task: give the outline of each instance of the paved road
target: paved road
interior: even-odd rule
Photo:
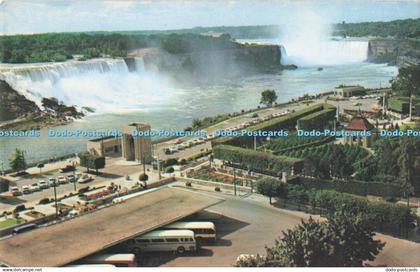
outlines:
[[[227,200],[206,210],[207,213],[200,214],[201,219],[206,219],[214,221],[220,235],[219,241],[213,245],[204,245],[200,251],[195,254],[180,256],[164,254],[151,256],[146,256],[146,262],[148,265],[177,267],[205,266],[229,266],[233,265],[238,255],[245,254],[265,253],[265,245],[272,246],[275,239],[282,235],[282,231],[292,228],[296,225],[303,219],[307,219],[310,215],[300,212],[280,209],[268,205],[266,198],[256,194],[254,194],[249,197],[245,198],[222,195]],[[385,247],[373,263],[375,265],[402,266],[420,266],[420,244],[400,239],[385,235],[379,234],[375,238],[386,242]],[[220,193],[214,193],[202,192],[205,194],[216,195],[220,196]],[[319,216],[313,216],[314,218],[319,219]]]

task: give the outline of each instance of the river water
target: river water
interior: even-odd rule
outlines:
[[[261,91],[268,88],[276,90],[280,104],[301,95],[328,91],[340,84],[358,84],[368,87],[389,86],[389,80],[397,74],[397,68],[383,64],[366,63],[367,45],[359,44],[338,44],[326,44],[324,48],[317,48],[324,54],[333,53],[324,58],[310,59],[315,56],[305,52],[301,55],[293,51],[282,61],[295,61],[301,66],[296,70],[286,70],[278,73],[262,74],[231,79],[225,79],[215,82],[197,85],[187,85],[173,82],[170,78],[161,76],[155,72],[145,72],[141,66],[138,73],[129,72],[121,60],[97,60],[93,66],[89,61],[75,69],[75,63],[44,65],[39,68],[31,68],[7,65],[0,67],[0,78],[7,80],[13,87],[39,103],[40,96],[55,96],[66,103],[94,107],[97,112],[67,125],[53,128],[57,130],[105,130],[120,129],[129,122],[142,121],[150,122],[152,129],[180,129],[190,126],[193,118],[209,116],[258,107]],[[8,159],[15,148],[20,148],[26,151],[26,158],[30,162],[85,150],[87,138],[47,137],[47,129],[41,129],[41,137],[31,138],[0,137],[0,160],[6,169]],[[317,70],[321,65],[324,70]],[[142,64],[140,59],[136,66]],[[299,64],[299,58],[304,61]]]

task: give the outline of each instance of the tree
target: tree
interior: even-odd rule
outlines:
[[[261,194],[265,196],[269,197],[269,201],[270,205],[272,203],[271,199],[273,198],[271,197],[277,197],[281,195],[284,191],[284,184],[279,180],[274,178],[267,177],[260,179],[257,183],[257,191]]]
[[[13,171],[18,172],[25,170],[27,168],[26,159],[25,161],[24,151],[19,149],[20,148],[16,148],[14,152],[11,156],[9,160],[9,164],[10,166]]]
[[[139,181],[143,181],[143,182],[148,180],[148,175],[144,173],[141,173],[139,176]]]
[[[393,91],[404,96],[420,95],[420,65],[413,65],[402,67],[400,67],[398,73],[397,77],[391,80],[391,86]]]
[[[360,216],[350,216],[341,211],[332,216],[325,222],[320,222],[316,221],[311,218],[307,221],[302,221],[300,225],[283,233],[283,239],[275,241],[274,247],[266,247],[266,266],[305,267],[320,267],[324,266],[337,267],[344,267],[362,266],[363,261],[368,260],[372,261],[385,245],[379,241],[373,240],[373,233],[371,228],[367,221]]]
[[[274,90],[266,89],[261,93],[261,97],[260,104],[263,104],[269,107],[271,107],[273,104],[277,99],[278,98],[276,93]]]
[[[101,169],[105,167],[106,161],[105,157],[101,156],[94,155],[88,152],[81,152],[83,153],[79,153],[80,162],[80,166],[85,167],[87,168],[87,172],[89,172],[90,167],[91,168],[96,170],[96,173],[98,173],[98,169]]]
[[[196,118],[195,117],[192,121],[192,127],[193,129],[197,129],[202,126],[202,121],[200,119]]]

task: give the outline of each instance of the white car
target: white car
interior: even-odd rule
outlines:
[[[59,176],[57,179],[57,180],[59,184],[64,184],[68,183],[67,179],[63,176]]]
[[[30,186],[26,185],[22,186],[22,193],[25,194],[30,194],[32,192]]]
[[[10,186],[10,187],[9,189],[13,196],[17,196],[22,194],[18,187],[16,186]]]
[[[38,182],[38,184],[41,189],[46,189],[50,187],[49,182],[44,180],[42,180]]]
[[[170,153],[174,153],[174,152],[178,151],[178,148],[176,146],[172,146],[168,148]]]
[[[56,186],[60,185],[56,182],[58,181],[54,178],[49,178],[48,182],[51,188],[52,187],[53,187],[55,183]]]
[[[30,186],[30,190],[33,192],[40,191],[40,186],[39,188],[38,184],[35,183]]]
[[[179,144],[175,146],[177,149],[178,150],[182,150],[186,148],[180,144]]]

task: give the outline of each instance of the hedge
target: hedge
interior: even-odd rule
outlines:
[[[313,113],[302,118],[297,121],[297,125],[298,129],[306,130],[319,129],[323,129],[327,127],[331,121],[332,120],[334,120],[336,112],[336,108],[327,108],[323,110],[322,111]]]
[[[354,181],[335,181],[314,179],[310,179],[302,177],[300,177],[288,182],[295,185],[302,185],[306,189],[330,189],[338,191],[362,196],[371,195],[385,197],[397,197],[401,196],[401,186],[397,184],[389,183],[374,182]]]
[[[265,122],[248,127],[247,130],[251,131],[255,131],[259,130],[263,131],[288,129],[292,130],[295,128],[297,120],[307,115],[323,110],[327,107],[331,107],[331,105],[325,104],[317,104],[306,108],[302,110],[297,111],[284,116],[277,117]],[[212,141],[212,145],[213,147],[220,144],[224,144],[237,146],[250,147],[253,145],[253,137],[246,136],[242,136],[232,137],[227,136],[223,137],[220,137]]]
[[[375,231],[379,231],[386,232],[397,235],[401,235],[405,229],[412,227],[416,217],[405,205],[400,205],[382,201],[369,202],[366,198],[346,193],[342,193],[331,190],[319,190],[315,189],[307,190],[301,186],[291,185],[289,184],[286,191],[286,198],[298,203],[311,205],[313,209],[319,208],[327,210],[331,214],[344,209],[351,214],[356,215],[361,215],[368,219]]]
[[[302,170],[304,165],[304,161],[300,159],[297,159],[284,156],[279,156],[273,155],[269,153],[251,150],[238,147],[231,146],[225,145],[218,145],[213,148],[214,158],[230,162],[235,164],[239,164],[246,168],[255,172],[259,172],[268,171],[273,173],[278,174],[284,171],[289,172],[293,169],[295,173],[300,173]]]
[[[393,96],[388,99],[388,108],[393,111],[404,114],[408,114],[409,112],[409,106],[410,98],[405,96]],[[418,98],[414,98],[413,101],[413,105],[420,104],[420,99]]]

